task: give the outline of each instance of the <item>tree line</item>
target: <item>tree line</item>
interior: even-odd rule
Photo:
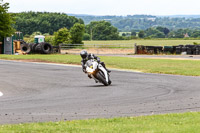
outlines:
[[[200,30],[200,15],[198,19],[198,17],[192,18],[194,17],[183,17],[185,16],[179,17],[167,17],[169,16],[164,17],[160,17],[149,15],[136,15],[118,16],[100,16],[78,15],[74,15],[75,17],[80,18],[86,23],[84,24],[88,24],[93,21],[98,21],[105,20],[110,22],[113,26],[117,27],[119,31],[125,32],[129,32],[132,30],[138,31],[141,30],[145,30],[151,27],[161,26],[166,27],[171,30],[184,29],[191,29],[195,30],[196,29]]]
[[[199,23],[200,19],[196,18],[197,19],[170,18],[158,18],[154,16],[149,15],[145,15],[125,16],[127,17],[119,16],[99,16],[101,17],[85,16],[90,20],[99,20],[97,21],[91,21],[85,25],[83,20],[74,16],[69,16],[63,13],[36,12],[9,13],[8,12],[9,4],[0,0],[0,38],[11,35],[15,31],[20,31],[26,36],[34,35],[38,34],[49,35],[54,35],[49,37],[45,40],[56,45],[60,43],[69,43],[73,44],[77,43],[82,44],[82,40],[123,40],[127,39],[148,38],[179,38],[190,37],[195,38],[200,37],[200,25],[194,25]],[[191,28],[183,28],[179,29],[175,28],[169,28],[171,24],[170,22],[176,26],[176,23],[182,24],[181,22],[191,21],[195,23],[192,27],[198,26],[195,29]],[[130,34],[123,33],[121,37],[118,32],[122,30],[125,25],[130,27],[126,27],[125,30],[130,32]],[[161,20],[164,24],[161,26],[157,25]],[[148,25],[142,25],[144,21]],[[139,27],[137,22],[140,22]],[[112,20],[117,20],[115,22]]]
[[[58,13],[40,12],[34,12],[30,11],[32,12],[13,13],[12,16],[14,17],[16,24],[15,22],[14,28],[18,31],[20,31],[24,33],[29,35],[37,31],[41,32],[43,34],[47,33],[51,35],[53,35],[54,32],[59,30],[61,28],[65,27],[68,29],[69,29],[76,23],[84,24],[83,20],[81,19],[79,19],[73,16],[69,16],[63,13]]]
[[[70,30],[72,26],[76,23],[84,24],[84,19],[88,17],[88,20],[93,20],[97,19],[99,21],[91,21],[90,23],[86,24],[84,29],[83,40],[122,40],[126,39],[145,38],[178,38],[191,37],[195,38],[200,37],[200,25],[195,28],[187,28],[179,29],[176,27],[188,27],[189,24],[184,25],[183,22],[188,22],[200,23],[200,19],[196,18],[192,19],[178,18],[159,18],[155,16],[147,15],[136,15],[132,16],[130,15],[125,17],[115,16],[101,16],[97,17],[91,16],[82,16],[82,18],[77,18],[74,16],[69,16],[63,13],[59,13],[37,12],[24,12],[20,13],[16,13],[12,14],[15,18],[16,22],[14,26],[15,29],[29,35],[37,31],[41,32],[43,34],[47,33],[48,34],[53,35],[55,32],[64,27]],[[127,32],[131,32],[131,36],[122,35],[124,36],[119,36],[120,28]],[[173,24],[173,29],[169,27]],[[189,25],[191,25],[194,27],[193,23]],[[161,26],[158,25],[161,24]]]
[[[168,28],[159,26],[157,27],[152,27],[145,30],[140,30],[138,33],[138,37],[141,38],[200,38],[200,30],[184,29],[171,30],[171,32]],[[134,32],[136,31],[132,31],[132,33]],[[136,37],[136,34],[135,35]]]
[[[12,25],[14,24],[14,22],[11,15],[8,13],[7,14],[9,7],[9,3],[5,3],[1,0],[0,1],[0,41],[2,41],[4,37],[8,36],[12,36],[10,35],[15,31]]]

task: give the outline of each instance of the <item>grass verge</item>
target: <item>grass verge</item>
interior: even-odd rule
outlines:
[[[11,125],[0,125],[0,133],[8,133],[12,132],[17,133],[199,133],[200,129],[200,113],[198,112],[192,112],[194,113],[189,112],[191,113],[173,114],[156,115],[148,116],[132,117],[122,118],[102,119],[98,119],[82,120],[54,122],[38,123],[21,124]]]
[[[200,64],[200,60],[188,60],[160,59],[155,59],[139,58],[123,57],[119,57],[104,56],[100,57],[102,61],[104,61],[108,68],[114,68],[131,70],[135,70],[150,73],[157,73],[170,74],[177,75],[196,76],[200,76],[200,70],[199,72]],[[59,55],[0,55],[0,59],[19,60],[40,61],[47,62],[51,62],[69,64],[80,64],[81,58],[79,55],[61,55],[57,54]]]

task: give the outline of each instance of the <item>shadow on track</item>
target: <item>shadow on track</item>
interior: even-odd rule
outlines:
[[[92,87],[90,88],[97,87],[103,87],[101,88],[105,87],[109,87],[114,86],[116,85],[112,85],[112,84],[108,86],[100,85],[96,85],[84,86],[85,87]]]

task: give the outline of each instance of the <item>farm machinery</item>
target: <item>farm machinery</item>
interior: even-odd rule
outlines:
[[[33,53],[38,54],[51,54],[53,51],[53,46],[50,44],[46,42],[45,41],[45,37],[41,35],[38,35],[34,37],[34,43],[28,43],[23,40],[23,34],[20,32],[16,32],[14,36],[13,37],[13,47],[14,55],[15,53],[24,54],[31,54],[29,53],[35,54]]]

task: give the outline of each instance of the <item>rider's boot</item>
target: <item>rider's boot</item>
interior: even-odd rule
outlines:
[[[101,62],[101,64],[107,71],[109,73],[112,71],[108,69],[107,69],[104,62]]]
[[[91,75],[89,75],[87,76],[91,79],[92,78]]]
[[[106,68],[105,68],[109,74],[111,71],[112,70],[110,70]]]

